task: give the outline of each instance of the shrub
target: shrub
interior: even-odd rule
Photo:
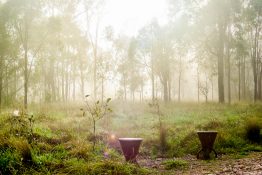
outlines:
[[[91,150],[92,150],[90,145],[83,143],[80,142],[79,144],[74,147],[70,150],[69,155],[73,156],[74,157],[81,158],[87,160],[88,160],[88,159],[90,155]]]
[[[255,143],[259,143],[261,140],[260,132],[261,128],[261,125],[259,119],[255,118],[251,118],[248,122],[247,120],[246,129],[246,138],[250,141]]]
[[[15,170],[16,172],[22,164],[20,155],[19,154],[16,150],[10,148],[6,149],[2,149],[1,147],[0,152],[0,174],[15,174]]]
[[[181,170],[182,169],[186,169],[189,165],[187,161],[179,159],[174,159],[176,160],[167,160],[163,162],[163,164],[166,170],[177,169]]]
[[[27,141],[27,140],[20,138],[11,137],[9,140],[9,146],[15,149],[20,154],[22,158],[22,162],[26,164],[31,164],[32,162],[32,158],[31,147]]]

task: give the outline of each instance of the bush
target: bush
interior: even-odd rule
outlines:
[[[22,164],[20,155],[19,154],[16,150],[8,148],[9,149],[2,149],[1,147],[0,152],[0,174],[15,174],[15,170],[16,172]]]
[[[32,158],[31,147],[27,141],[27,140],[20,138],[11,137],[9,140],[9,146],[13,148],[20,154],[22,158],[22,162],[29,165],[32,164]]]
[[[247,122],[246,127],[246,138],[250,141],[255,143],[259,143],[261,140],[260,132],[261,128],[261,125],[259,119],[255,118],[252,118]]]
[[[177,169],[181,170],[182,169],[186,169],[189,165],[187,161],[179,159],[174,159],[176,160],[167,160],[163,162],[163,166],[164,165],[166,170]]]

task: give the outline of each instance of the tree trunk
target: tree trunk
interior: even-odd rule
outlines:
[[[54,67],[55,63],[54,62],[54,58],[51,58],[50,63],[50,74],[49,79],[50,77],[50,82],[51,92],[52,90],[51,94],[52,94],[51,99],[52,103],[54,101],[56,101],[56,97],[55,86],[55,82],[54,78],[55,80],[54,71],[55,73]]]
[[[25,53],[24,54],[24,108],[27,109],[28,99],[28,52],[27,43],[27,39],[25,39],[24,48]],[[27,38],[27,33],[26,31],[26,37],[24,38]]]
[[[101,100],[103,103],[104,95],[104,77],[102,77],[102,81],[101,90],[102,91],[101,94]]]
[[[200,83],[199,78],[200,80],[199,75],[199,65],[197,68],[197,90],[198,100],[198,104],[200,100]]]
[[[27,109],[28,99],[28,31],[29,33],[28,29],[29,27],[28,24],[29,26],[28,16],[29,18],[28,13],[26,10],[25,15],[25,21],[24,25],[25,24],[23,44],[24,52],[24,108]]]
[[[179,73],[179,81],[178,86],[179,84],[178,91],[178,100],[180,103],[181,99],[181,73]]]
[[[94,70],[93,75],[94,73],[93,77],[94,75],[94,88],[93,86],[94,90],[94,97],[96,101],[97,97],[97,51],[98,41],[98,37],[99,23],[97,22],[96,30],[95,39],[95,45],[93,46],[94,58]]]
[[[214,89],[213,80],[213,75],[211,78],[211,85],[212,97],[212,102],[214,99],[213,95],[214,97],[214,92],[213,87]]]
[[[126,79],[124,75],[124,98],[126,102],[127,98],[127,91],[126,88],[127,90],[126,83]]]
[[[156,99],[155,98],[155,82],[154,71],[153,62],[153,58],[150,59],[152,59],[151,62],[151,79],[152,93],[152,100]]]
[[[171,101],[171,81],[169,77],[168,84],[168,101]]]
[[[239,81],[238,88],[238,99],[240,102],[241,98],[241,58],[239,58],[238,62],[239,60],[238,65],[238,77]]]
[[[164,102],[167,103],[168,101],[168,82],[166,78],[163,80],[164,94]]]
[[[206,88],[205,86],[206,90],[206,97],[205,95],[206,99],[206,104],[208,101],[208,79],[206,75]]]
[[[84,91],[85,87],[85,83],[84,78],[83,67],[81,63],[80,68],[80,74],[81,88],[81,92],[82,98],[86,95]]]
[[[228,87],[227,85],[228,89],[228,103],[231,104],[231,69],[230,54],[230,44],[229,44],[230,42],[231,32],[229,28],[231,27],[229,24],[228,28],[227,47],[227,51],[226,49],[227,53],[227,83]]]
[[[181,56],[179,56],[179,78],[178,82],[179,80],[178,86],[179,84],[178,91],[178,100],[180,103],[181,99],[181,83],[182,69],[182,63]]]
[[[65,74],[66,78],[66,80],[65,89],[66,87],[65,92],[65,97],[66,101],[70,100],[68,99],[69,87],[69,77],[68,73],[69,75],[68,70],[68,63],[66,67],[66,73],[65,71],[66,76]]]
[[[262,91],[261,87],[262,79],[262,66],[261,68],[262,64],[261,66],[262,63],[260,63],[260,74],[258,80],[258,99],[261,100],[262,100],[262,93],[261,95]]]
[[[218,57],[218,91],[219,101],[220,103],[224,103],[224,42],[225,32],[225,28],[222,21],[221,20],[218,24],[219,36],[219,40]]]
[[[0,111],[1,113],[2,101],[2,97],[3,83],[3,59],[4,58],[0,57]]]
[[[242,95],[245,101],[246,99],[246,59],[244,56],[243,58],[242,73],[243,80],[242,81],[242,86],[243,84],[242,88],[243,92]]]
[[[65,69],[64,65],[65,67],[64,61],[63,59],[62,64],[62,72],[61,70],[62,74],[62,87],[61,85],[62,89],[61,88],[62,95],[62,99],[64,103],[65,101],[65,79],[64,81],[65,77],[64,79],[65,75],[63,74],[65,74],[65,70],[63,69]]]

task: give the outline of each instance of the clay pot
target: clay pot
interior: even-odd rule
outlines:
[[[216,157],[217,157],[217,153],[216,152],[213,148],[214,143],[217,135],[217,131],[197,131],[198,136],[200,140],[202,148],[198,153],[197,156],[198,159],[201,152],[203,152],[203,159],[210,159],[210,153],[213,151],[214,152]]]
[[[122,150],[123,153],[126,161],[128,162],[135,163],[137,164],[136,157],[137,156],[139,152],[139,148],[143,139],[141,138],[119,138],[119,140]]]

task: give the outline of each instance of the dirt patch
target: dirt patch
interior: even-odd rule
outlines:
[[[158,158],[154,159],[147,157],[138,157],[138,161],[140,166],[154,169],[160,174],[168,174],[203,175],[258,175],[262,175],[262,152],[258,153],[251,153],[246,156],[240,156],[242,157],[237,159],[235,155],[229,155],[221,156],[214,160],[207,161],[201,160],[197,160],[195,156],[189,155],[181,158],[189,163],[189,167],[184,170],[166,170],[162,162],[170,159],[163,158]]]

